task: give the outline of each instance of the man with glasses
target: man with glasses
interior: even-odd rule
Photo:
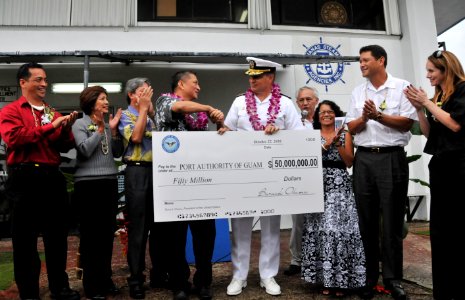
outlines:
[[[290,276],[301,273],[301,267],[302,233],[304,224],[305,216],[304,214],[295,214],[291,216],[293,223],[289,245],[291,256],[291,261],[289,266],[283,273],[288,276]],[[312,87],[304,86],[297,91],[296,100],[297,105],[301,111],[301,119],[303,126],[308,129],[313,129],[313,119],[315,108],[319,101],[318,89]]]
[[[319,101],[319,94],[317,89],[312,87],[304,86],[298,90],[296,98],[296,102],[298,106],[301,111],[302,121],[303,124],[306,128],[313,129],[313,120],[315,108]]]
[[[354,142],[357,148],[355,156],[353,174],[355,199],[359,216],[360,229],[366,256],[366,264],[367,280],[366,285],[361,294],[363,299],[371,299],[374,295],[374,288],[378,282],[379,272],[379,264],[381,260],[383,281],[386,288],[391,290],[391,294],[394,299],[406,299],[406,294],[401,284],[403,273],[403,243],[402,238],[405,210],[405,201],[408,190],[409,171],[404,148],[409,142],[411,135],[409,131],[413,124],[418,118],[415,109],[404,95],[403,90],[410,84],[406,81],[394,77],[386,72],[387,54],[383,48],[377,45],[371,45],[360,48],[360,67],[362,74],[367,80],[353,90],[347,118],[349,131],[355,135]]]

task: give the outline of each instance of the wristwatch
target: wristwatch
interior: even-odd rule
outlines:
[[[375,118],[375,120],[379,122],[383,117],[383,116],[382,112],[378,112]]]

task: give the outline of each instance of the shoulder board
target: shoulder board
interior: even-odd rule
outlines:
[[[247,93],[240,93],[242,94],[238,94],[237,93],[236,98],[242,96],[243,96]]]
[[[284,96],[290,99],[292,98],[286,95],[281,93],[281,96]]]

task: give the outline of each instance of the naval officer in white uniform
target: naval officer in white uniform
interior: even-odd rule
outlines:
[[[304,129],[300,115],[291,99],[281,94],[279,85],[274,82],[276,69],[282,65],[269,61],[248,56],[249,68],[245,73],[249,76],[250,87],[245,94],[239,95],[234,101],[225,120],[225,126],[218,132],[223,133],[228,130],[247,131],[262,131],[266,134],[272,134],[280,130]],[[274,216],[264,216],[260,217],[261,231],[261,247],[259,260],[260,286],[264,288],[268,294],[275,295],[281,294],[281,290],[274,278],[278,274],[280,258],[280,215]],[[233,277],[227,289],[227,295],[239,295],[246,286],[250,262],[251,240],[253,217],[232,218],[232,251]]]

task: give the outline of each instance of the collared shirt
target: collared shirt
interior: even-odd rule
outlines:
[[[53,115],[52,120],[47,124],[41,125],[41,121],[45,111],[34,110],[36,117],[34,119],[32,108],[24,96],[23,96],[12,103],[2,108],[0,115],[0,125],[1,135],[8,147],[7,156],[7,164],[11,165],[23,163],[40,163],[53,166],[59,166],[61,162],[60,152],[66,152],[74,147],[74,138],[70,129],[66,129],[61,126],[55,129],[51,123],[57,118],[63,115],[51,108]]]
[[[246,107],[245,95],[239,95],[234,101],[229,111],[225,120],[225,124],[230,130],[247,131],[255,131],[249,119]],[[282,95],[280,102],[280,110],[274,123],[275,126],[281,129],[287,130],[304,129],[300,115],[298,112],[291,99]],[[261,102],[255,95],[255,99],[257,108],[257,114],[260,119],[261,124],[266,125],[268,114],[268,109],[270,105],[271,94]]]
[[[172,105],[178,101],[183,101],[179,98],[175,98],[165,95],[158,97],[155,106],[155,125],[157,131],[189,131],[191,130],[186,123],[185,118],[185,114],[181,113],[176,113],[172,111]],[[197,118],[197,114],[195,113],[190,114],[195,121]],[[204,130],[208,130],[208,123],[207,126]]]
[[[313,126],[313,122],[311,122],[307,119],[304,119],[303,122],[303,126],[307,129],[314,129]]]
[[[123,138],[123,142],[125,149],[123,156],[123,161],[136,161],[138,162],[143,161],[148,162],[152,162],[152,131],[155,127],[153,121],[147,116],[147,122],[143,139],[140,144],[136,144],[131,141],[131,137],[138,117],[139,117],[139,113],[133,106],[128,106],[128,109],[123,111],[118,127],[119,132]]]
[[[415,109],[404,95],[403,91],[409,84],[409,82],[394,77],[389,74],[386,82],[377,89],[372,84],[369,80],[355,88],[352,93],[351,100],[347,116],[348,123],[361,116],[363,111],[365,100],[370,99],[374,102],[380,112],[387,115],[402,116],[417,121],[418,117]],[[411,132],[402,132],[384,125],[374,120],[369,120],[364,130],[354,135],[354,142],[355,146],[374,147],[401,146],[406,146],[411,138]],[[385,107],[381,105],[385,100]]]

